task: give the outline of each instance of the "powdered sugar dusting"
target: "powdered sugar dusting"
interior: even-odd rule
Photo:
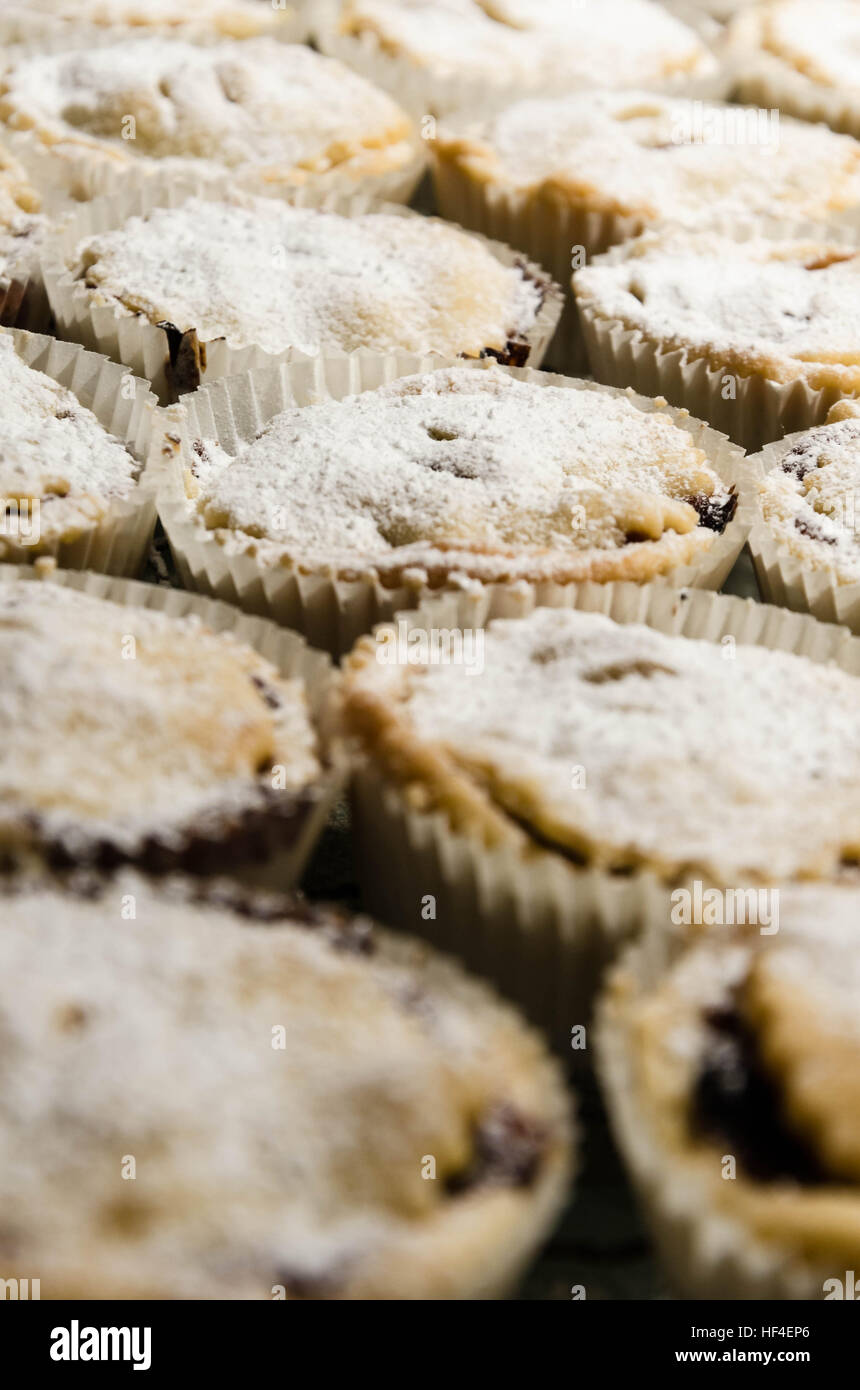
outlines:
[[[689,131],[706,126],[709,110],[717,126],[742,117],[744,108],[699,103],[645,92],[597,92],[555,98],[524,100],[482,120],[439,130],[441,151],[452,138],[454,154],[482,176],[500,180],[522,190],[545,189],[597,209],[643,218],[643,222],[672,220],[686,224],[711,223],[716,212],[741,216],[772,213],[781,208],[822,221],[843,208],[860,205],[860,143],[825,128],[780,117],[778,141],[769,144],[690,141]]]
[[[265,804],[272,787],[271,766],[283,764],[286,790],[303,789],[317,772],[315,741],[300,684],[282,680],[270,664],[228,636],[208,633],[195,618],[175,619],[156,611],[120,606],[53,585],[23,582],[0,585],[0,716],[11,731],[0,770],[0,839],[17,836],[33,818],[45,839],[61,839],[86,851],[99,836],[133,854],[148,835],[183,836],[208,816],[228,815]],[[256,676],[278,699],[273,709],[252,679]]]
[[[401,54],[414,64],[442,74],[492,78],[493,82],[537,88],[547,83],[615,86],[657,80],[678,73],[708,72],[715,64],[693,32],[661,7],[646,0],[441,0],[346,0],[340,15],[341,33],[375,33],[387,51]]]
[[[55,150],[77,152],[86,147],[115,162],[144,158],[206,160],[215,166],[256,170],[262,178],[302,181],[369,151],[381,169],[398,166],[412,156],[411,126],[396,104],[386,95],[341,65],[304,47],[258,38],[241,43],[197,46],[180,39],[150,38],[118,42],[86,50],[25,56],[0,80],[0,112],[10,125],[32,127]]]
[[[576,273],[576,293],[606,317],[619,319],[630,328],[640,328],[667,345],[724,358],[731,355],[739,365],[782,381],[805,375],[816,388],[834,377],[847,390],[860,386],[860,253],[848,246],[811,241],[775,241],[759,237],[744,242],[710,232],[686,233],[672,231],[649,233]]]
[[[830,88],[856,89],[860,83],[860,13],[853,0],[778,0],[761,6],[756,14],[759,39],[763,52],[781,61],[815,83]]]
[[[778,465],[769,471],[760,486],[760,506],[773,536],[809,567],[832,570],[840,583],[860,583],[860,419],[849,418],[809,431],[785,453]]]
[[[93,292],[93,299],[127,313],[141,313],[154,323],[168,320],[184,331],[194,328],[203,342],[225,336],[232,346],[256,344],[273,353],[293,348],[312,355],[324,349],[429,352],[478,355],[487,347],[502,351],[508,342],[534,328],[543,290],[517,267],[504,266],[481,241],[441,221],[382,213],[353,217],[291,207],[270,199],[247,199],[243,203],[207,202],[195,198],[174,209],[158,209],[79,245],[69,267]]]
[[[60,1286],[106,1298],[136,1289],[146,1296],[271,1299],[278,1285],[291,1297],[402,1296],[402,1277],[417,1295],[442,1293],[451,1271],[438,1272],[436,1234],[449,1251],[455,1231],[435,1230],[466,1207],[463,1239],[474,1250],[473,1204],[450,1196],[444,1179],[465,1170],[472,1156],[474,1125],[493,1105],[512,1104],[541,1127],[554,1157],[562,1144],[562,1123],[547,1063],[514,1014],[446,961],[380,938],[370,957],[334,950],[325,932],[286,917],[262,926],[213,905],[190,902],[126,873],[90,901],[38,887],[8,898],[4,906],[4,962],[0,993],[0,1198],[39,1268],[43,1294]],[[433,1153],[440,1181],[424,1181],[420,1156]],[[128,1152],[134,1155],[138,1181],[122,1181]],[[528,1216],[532,1193],[511,1194]]]
[[[703,550],[714,540],[688,499],[704,495],[725,503],[729,492],[689,436],[662,413],[644,413],[628,401],[604,393],[520,382],[497,368],[462,367],[404,379],[344,400],[279,413],[237,456],[228,456],[214,441],[205,441],[194,461],[191,505],[207,528],[228,530],[224,543],[243,546],[272,561],[286,554],[307,567],[336,567],[346,575],[374,566],[382,575],[409,566],[459,568],[483,578],[553,570],[560,562],[640,543],[659,546],[697,530]]]
[[[29,367],[16,353],[12,336],[0,334],[0,498],[4,504],[39,501],[39,527],[41,541],[73,535],[82,528],[92,526],[116,501],[130,497],[135,487],[141,466],[118,439],[108,434],[91,411],[82,406],[75,395],[49,377]]]
[[[652,862],[665,867],[700,866],[727,882],[835,871],[843,848],[860,844],[860,730],[857,719],[860,682],[841,670],[759,647],[739,646],[727,657],[725,645],[668,636],[646,627],[618,625],[603,617],[575,611],[541,609],[525,620],[494,622],[486,634],[483,675],[473,675],[462,666],[429,665],[410,678],[404,713],[420,740],[447,748],[457,763],[474,772],[496,801],[555,839],[582,849],[599,864]],[[575,767],[585,768],[585,786],[571,775]]]
[[[264,6],[257,0],[28,0],[25,5],[12,0],[4,0],[0,22],[3,35],[10,30],[18,37],[28,39],[40,34],[55,34],[64,27],[74,30],[91,26],[97,29],[119,28],[134,31],[190,32],[199,36],[244,38],[277,30],[295,11],[296,5]]]

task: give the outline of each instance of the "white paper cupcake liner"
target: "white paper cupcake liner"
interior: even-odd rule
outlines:
[[[193,196],[230,197],[236,194],[230,183],[195,178],[175,180],[161,176],[120,194],[85,204],[67,217],[46,241],[42,253],[42,271],[59,334],[124,364],[149,381],[162,404],[176,398],[171,381],[171,357],[178,351],[164,328],[136,314],[124,314],[113,305],[94,305],[87,289],[72,277],[65,264],[81,240],[122,225],[129,218],[159,207],[178,207]],[[191,354],[202,385],[259,368],[270,368],[280,363],[331,362],[336,372],[338,363],[349,376],[348,360],[365,361],[375,355],[364,349],[352,353],[331,349],[312,356],[292,348],[273,354],[256,345],[237,346],[222,338],[200,342],[194,330],[181,335],[180,352]],[[524,335],[531,363],[539,366],[555,331],[563,297],[558,285],[548,285],[544,302],[531,329]],[[332,197],[324,201],[324,209],[347,217],[376,211],[403,217],[420,216],[399,204],[385,204],[366,197]],[[543,283],[547,278],[546,271],[509,247],[483,238],[487,250],[505,265],[519,265]]]
[[[572,1048],[571,1029],[589,1022],[595,991],[604,969],[624,941],[641,928],[647,893],[662,891],[652,871],[618,877],[597,869],[576,867],[560,854],[538,851],[528,859],[505,848],[489,850],[451,826],[443,813],[417,810],[371,761],[358,760],[353,780],[356,859],[364,901],[370,913],[461,957],[471,968],[491,979],[548,1033],[554,1045],[580,1066],[589,1056]],[[570,585],[557,605],[603,614],[623,623],[644,623],[660,631],[718,643],[729,634],[739,644],[754,644],[801,654],[823,664],[831,661],[854,674],[860,673],[860,641],[844,629],[750,600],[654,585],[592,584]],[[402,631],[474,631],[496,617],[526,617],[537,605],[535,593],[486,588],[478,594],[445,595],[397,618]]]
[[[216,538],[189,510],[184,481],[194,438],[215,439],[228,454],[254,439],[269,419],[286,408],[345,397],[402,376],[455,365],[482,371],[481,364],[404,354],[366,358],[353,354],[348,364],[288,366],[245,374],[201,389],[162,416],[162,430],[174,438],[157,447],[151,466],[159,474],[159,513],[184,585],[303,632],[308,641],[338,656],[348,650],[362,633],[441,592],[430,587],[426,573],[416,567],[407,582],[388,588],[373,568],[357,579],[342,579],[335,570],[304,570],[300,562],[268,563]],[[697,562],[673,568],[654,582],[679,587],[719,588],[727,577],[743,547],[754,516],[753,501],[748,495],[744,456],[722,436],[677,410],[669,412],[675,422],[693,437],[723,481],[737,490],[739,502],[733,520]],[[536,385],[628,395],[639,408],[650,413],[658,404],[594,384],[525,369],[510,368],[511,375]],[[528,591],[536,603],[551,607],[564,602],[567,585],[550,580],[532,583],[517,581],[509,586],[518,595]],[[453,576],[445,588],[478,592],[483,586],[476,580]]]
[[[636,1043],[626,1026],[624,1001],[654,987],[683,948],[683,935],[667,930],[668,906],[665,895],[650,887],[643,894],[641,939],[627,948],[597,1009],[597,1068],[615,1138],[664,1267],[678,1296],[694,1300],[821,1300],[827,1271],[791,1256],[785,1248],[761,1241],[725,1208],[717,1208],[702,1177],[691,1167],[681,1166],[661,1142],[648,1107],[644,1104],[635,1080],[634,1061]],[[614,984],[624,989],[624,998],[620,998]]]
[[[638,328],[630,328],[621,321],[602,313],[596,302],[577,292],[575,276],[573,288],[590,367],[596,380],[616,386],[629,386],[643,394],[660,395],[723,433],[752,454],[783,435],[823,423],[831,406],[845,394],[836,384],[815,390],[803,377],[781,383],[758,374],[743,375],[694,348],[672,348]],[[717,224],[716,228],[743,241],[759,236],[772,236],[787,240],[808,238],[854,246],[859,235],[855,218],[824,226],[810,220],[751,219],[734,226]],[[621,248],[606,255],[605,264],[621,258]]]
[[[489,69],[483,81],[471,75],[419,66],[406,57],[387,51],[375,34],[349,35],[338,33],[338,13],[340,6],[337,0],[315,0],[313,20],[314,40],[322,52],[342,62],[388,93],[417,120],[427,116],[443,116],[467,108],[487,112],[525,97],[569,93],[577,84],[561,78],[555,87],[540,73],[517,82],[501,80]],[[662,81],[636,83],[637,88],[710,100],[726,99],[730,90],[730,78],[720,65],[711,73],[693,76],[681,75]]]
[[[756,488],[767,472],[778,466],[783,458],[803,438],[804,430],[769,445],[747,461],[749,472],[749,495],[755,514],[749,537],[749,545],[760,591],[764,600],[800,612],[811,614],[820,621],[841,624],[860,634],[860,582],[840,583],[835,570],[828,567],[816,568],[808,567],[777,539],[763,516]]]
[[[431,170],[437,204],[442,216],[489,237],[523,248],[529,256],[541,263],[565,290],[565,303],[558,330],[546,357],[550,365],[560,371],[573,374],[587,369],[588,358],[570,286],[575,248],[581,248],[580,257],[583,264],[612,246],[640,233],[646,224],[643,218],[591,211],[556,200],[537,200],[518,190],[491,183],[477,183],[454,161],[431,156]]]
[[[75,345],[13,328],[15,351],[27,364],[68,388],[86,408],[90,409],[107,432],[120,440],[142,467],[134,492],[126,499],[112,502],[104,514],[68,538],[44,536],[33,545],[11,534],[0,536],[0,560],[17,564],[30,564],[49,557],[63,568],[132,576],[139,572],[148,549],[156,521],[155,488],[147,463],[153,440],[156,402],[144,381],[134,378],[127,370]]]
[[[326,714],[336,678],[329,657],[308,647],[301,637],[264,621],[247,616],[227,605],[167,587],[95,574],[6,565],[0,567],[0,584],[23,580],[61,585],[123,606],[154,609],[177,618],[194,614],[213,631],[231,633],[273,664],[284,677],[303,681],[310,713],[321,733],[321,742],[328,763],[321,777],[310,790],[312,802],[297,838],[266,861],[237,866],[229,877],[255,887],[288,890],[297,885],[311,852],[345,786],[346,764],[338,747],[328,745]],[[94,700],[99,700],[101,692],[93,691]]]
[[[38,258],[28,259],[6,267],[6,271],[0,270],[0,327],[14,327],[37,333],[48,333],[52,320],[51,311]]]

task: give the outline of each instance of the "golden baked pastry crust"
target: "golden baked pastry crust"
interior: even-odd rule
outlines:
[[[74,178],[82,159],[94,172],[105,166],[145,173],[161,167],[223,175],[225,167],[250,187],[275,194],[315,184],[323,177],[342,176],[353,191],[362,192],[362,181],[410,169],[421,150],[412,122],[391,98],[339,64],[303,47],[263,38],[236,44],[193,45],[179,38],[145,38],[98,45],[83,54],[39,53],[23,55],[0,79],[0,117],[12,130],[25,132]]]
[[[32,860],[66,866],[139,862],[154,873],[180,867],[196,872],[241,870],[255,855],[262,860],[290,842],[304,819],[322,773],[321,757],[302,682],[282,678],[274,666],[229,634],[210,632],[196,617],[173,618],[155,610],[123,606],[55,585],[14,581],[0,587],[0,689],[15,736],[0,773],[0,857],[5,868]]]
[[[419,654],[397,663],[373,638],[361,639],[346,663],[343,723],[378,769],[416,809],[441,812],[453,830],[488,848],[505,845],[523,858],[550,855],[613,873],[649,869],[670,880],[693,866],[711,881],[731,883],[838,877],[860,854],[860,799],[852,770],[860,754],[856,725],[857,680],[848,673],[760,647],[737,647],[728,661],[719,643],[687,640],[570,609],[538,609],[526,619],[493,621],[484,633],[481,670]],[[795,683],[790,717],[777,729],[769,691],[788,679]],[[709,706],[721,737],[710,742],[702,736]],[[820,725],[821,706],[830,710],[827,734]],[[585,790],[572,774],[577,768],[586,774]]]
[[[646,987],[623,961],[611,975],[603,1008],[608,1047],[623,1054],[629,1101],[669,1173],[675,1172],[677,1182],[698,1184],[702,1210],[713,1209],[744,1233],[741,1240],[784,1251],[784,1259],[806,1261],[822,1295],[823,1276],[842,1276],[860,1257],[860,1142],[857,1079],[860,1062],[853,957],[860,899],[852,889],[824,896],[804,890],[782,898],[778,934],[762,936],[751,926],[691,945],[658,983]],[[737,1013],[753,1039],[756,1059],[770,1092],[766,1103],[785,1132],[776,1162],[798,1145],[815,1176],[753,1174],[737,1148],[743,1134],[704,1134],[695,1096],[715,1044],[708,1020]],[[738,1168],[732,1181],[725,1177],[725,1155],[734,1156]],[[751,1155],[768,1136],[751,1136]]]
[[[189,518],[227,551],[255,557],[264,568],[288,565],[303,573],[332,573],[344,582],[370,575],[389,588],[409,583],[437,588],[467,579],[483,582],[646,581],[705,558],[734,517],[737,494],[720,473],[730,465],[702,434],[685,430],[667,413],[621,394],[581,384],[555,385],[552,378],[518,378],[491,366],[438,369],[342,400],[282,411],[241,450],[230,455],[215,440],[193,440],[182,461]]]
[[[21,884],[5,901],[6,968],[0,988],[0,1027],[15,1049],[4,1076],[0,1140],[0,1190],[9,1221],[0,1233],[0,1257],[12,1239],[16,1260],[39,1270],[42,1298],[123,1297],[252,1299],[475,1298],[505,1293],[552,1222],[567,1191],[571,1154],[569,1104],[558,1068],[513,1009],[447,959],[408,939],[376,930],[371,923],[293,901],[194,890],[182,883],[157,888],[130,873],[109,883],[73,885],[70,891]],[[19,1074],[26,1056],[26,1076],[37,1079],[23,1106],[10,1066]]]

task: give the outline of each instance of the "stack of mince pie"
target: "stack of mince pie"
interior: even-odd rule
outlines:
[[[286,0],[36,0],[0,5],[0,1136],[0,1281],[38,1277],[43,1298],[340,1300],[603,1296],[638,1284],[613,1235],[627,1224],[628,1178],[655,1239],[646,1292],[700,1298],[824,1298],[858,1263],[857,1005],[860,904],[860,134],[854,0]],[[580,1127],[592,1156],[615,1142],[621,1176],[575,1174]],[[600,1253],[601,1288],[583,1266],[583,1217]]]

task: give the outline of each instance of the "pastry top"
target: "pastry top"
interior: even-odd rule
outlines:
[[[8,728],[15,728],[0,767],[0,848],[25,854],[61,851],[78,861],[99,860],[105,847],[115,858],[138,857],[153,843],[175,848],[195,834],[220,833],[246,818],[292,804],[321,771],[302,682],[283,679],[272,664],[229,634],[211,632],[195,617],[173,618],[159,611],[117,604],[52,584],[15,581],[0,585],[0,702]]]
[[[162,33],[199,39],[220,38],[242,39],[293,30],[303,0],[295,0],[280,7],[260,4],[258,0],[29,0],[25,3],[4,0],[0,23],[0,39],[27,41],[90,29],[97,31],[126,31],[132,34]]]
[[[40,1272],[42,1297],[379,1298],[477,1296],[523,1261],[555,1214],[564,1192],[569,1146],[567,1104],[555,1066],[512,1009],[430,949],[320,908],[257,898],[232,906],[126,874],[88,898],[37,886],[8,894],[4,902],[4,968],[0,982],[0,1200],[5,1214],[0,1250]]]
[[[231,456],[214,440],[196,440],[186,461],[186,490],[195,518],[229,547],[247,550],[275,564],[287,557],[305,569],[333,569],[344,578],[372,570],[392,584],[415,568],[437,585],[456,572],[483,580],[620,577],[643,565],[652,574],[705,553],[733,515],[736,498],[692,436],[659,409],[649,413],[621,394],[585,386],[562,387],[518,380],[498,367],[462,367],[409,377],[344,400],[288,409],[273,417],[254,439]]]
[[[686,865],[726,883],[834,875],[860,852],[860,680],[844,671],[763,647],[696,641],[574,610],[538,609],[525,619],[493,621],[484,634],[480,671],[472,661],[434,662],[432,644],[418,645],[407,666],[394,661],[368,638],[359,643],[350,660],[344,718],[382,768],[419,806],[438,807],[457,828],[489,845],[506,845],[530,855],[538,845],[580,863],[614,871],[646,867],[671,877]]]
[[[48,220],[38,212],[41,205],[40,195],[30,182],[25,170],[6,148],[0,145],[0,287],[6,273],[23,265],[34,268],[38,258],[38,247],[48,227]]]
[[[552,85],[620,85],[653,82],[714,71],[716,65],[703,44],[690,28],[649,0],[479,0],[346,0],[340,11],[338,32],[351,36],[373,36],[385,52],[400,57],[416,67],[446,76],[491,80],[494,84],[530,88]]]
[[[740,16],[728,30],[729,45],[742,46],[746,57],[754,47],[771,64],[777,64],[811,84],[829,90],[856,90],[860,81],[860,11],[853,0],[766,0]]]
[[[767,1245],[773,1243],[814,1264],[854,1259],[860,1251],[860,1006],[860,970],[856,948],[860,917],[860,896],[855,889],[821,891],[821,887],[796,889],[780,895],[778,931],[705,929],[705,940],[688,948],[654,986],[638,985],[622,962],[608,989],[608,1011],[624,1029],[629,1076],[647,1125],[679,1174],[693,1172],[719,1207]],[[721,1160],[729,1152],[737,1161],[736,1181],[726,1182]],[[845,1263],[824,1264],[829,1275],[844,1274]]]
[[[783,210],[821,221],[860,202],[860,143],[826,128],[780,117],[776,130],[769,112],[641,92],[598,91],[519,101],[494,114],[439,126],[433,147],[438,158],[455,163],[477,181],[640,220],[642,224],[669,220],[689,224],[713,222],[716,213],[741,217]]]
[[[825,423],[792,440],[782,453],[775,467],[769,469],[759,484],[759,505],[770,536],[808,568],[831,571],[840,585],[860,582],[860,403],[844,400]]]
[[[255,344],[274,354],[293,348],[309,354],[364,348],[383,353],[396,350],[477,356],[489,348],[503,353],[511,340],[520,340],[533,328],[550,281],[539,284],[520,266],[505,266],[482,240],[438,220],[383,211],[354,217],[288,206],[277,200],[260,198],[234,202],[206,202],[196,197],[173,209],[157,209],[79,244],[69,262],[70,271],[89,291],[92,304],[109,304],[122,314],[140,314],[156,324],[167,320],[184,332],[193,329],[202,342],[225,337],[233,348]]]
[[[83,406],[74,394],[52,378],[27,365],[16,351],[12,335],[0,331],[0,494],[8,514],[0,520],[0,558],[5,548],[4,537],[11,534],[33,544],[34,551],[61,538],[68,538],[97,523],[112,505],[132,496],[142,467],[121,441],[107,432],[92,411]],[[18,530],[11,524],[9,510],[12,503],[18,508]]]
[[[391,98],[340,64],[303,47],[265,38],[200,47],[178,38],[155,38],[118,41],[94,49],[26,55],[0,78],[0,116],[11,128],[32,130],[55,155],[73,157],[88,152],[93,158],[120,164],[143,159],[201,162],[255,176],[265,183],[298,185],[335,168],[355,176],[400,168],[415,157],[412,124]]]
[[[605,318],[618,319],[629,329],[637,329],[669,350],[683,348],[744,375],[756,372],[781,383],[804,378],[814,390],[830,386],[849,391],[860,390],[860,253],[853,246],[820,240],[775,240],[760,236],[742,241],[711,231],[686,232],[670,228],[648,233],[611,251],[574,275],[574,289],[580,303]]]

